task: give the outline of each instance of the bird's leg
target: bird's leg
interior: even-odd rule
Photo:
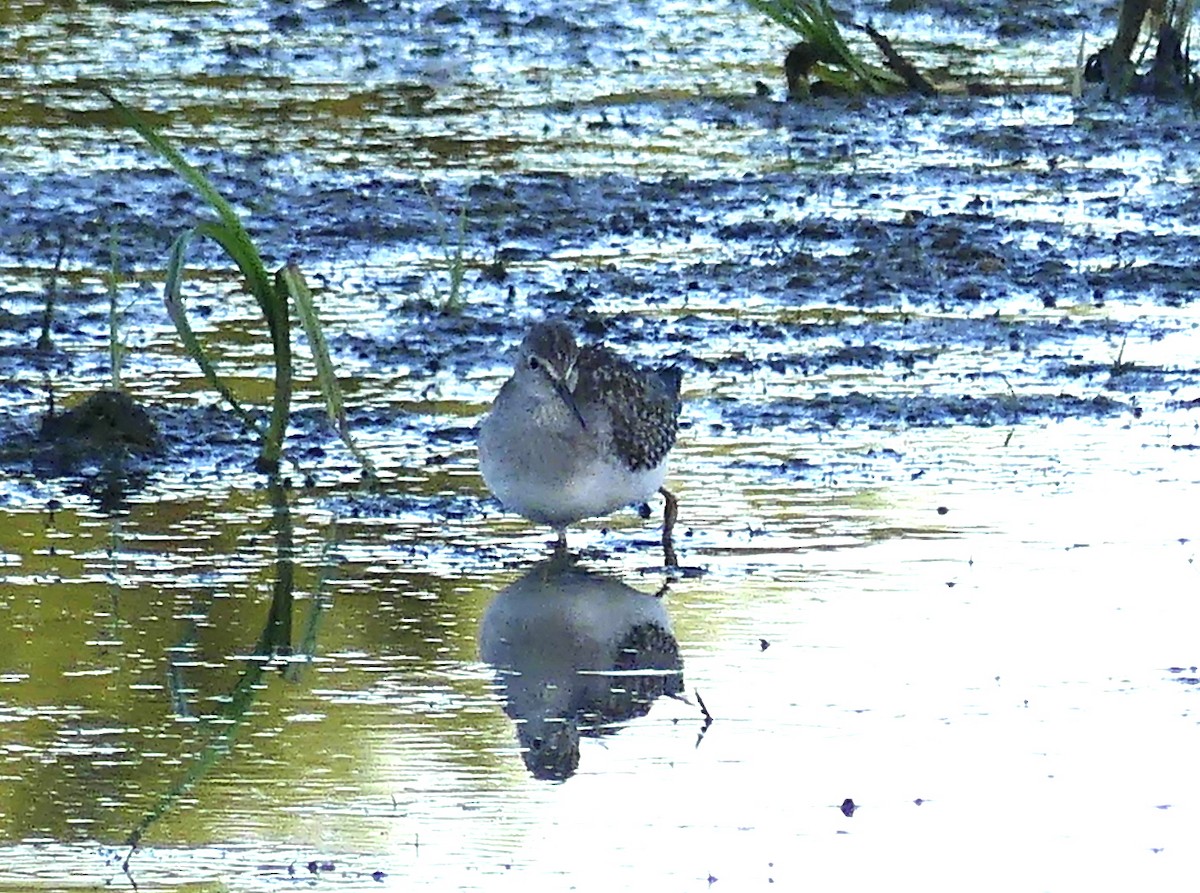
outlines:
[[[678,500],[671,492],[664,487],[660,487],[658,492],[663,496],[665,501],[662,543],[663,547],[665,565],[670,568],[677,568],[679,565],[673,544],[672,534],[678,513]]]

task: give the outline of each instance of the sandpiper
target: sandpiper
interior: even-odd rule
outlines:
[[[479,429],[479,463],[485,483],[506,509],[558,531],[558,549],[566,549],[565,528],[581,519],[606,515],[625,506],[646,501],[657,491],[665,498],[663,543],[666,565],[678,565],[670,537],[677,510],[676,498],[663,486],[669,452],[674,443],[678,426],[681,374],[678,368],[647,369],[631,363],[604,346],[578,346],[570,328],[559,319],[532,324],[520,345],[512,376],[505,382]]]

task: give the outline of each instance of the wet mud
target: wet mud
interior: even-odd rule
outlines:
[[[675,103],[668,115],[773,124],[780,143],[826,141],[853,118],[868,125],[854,140],[864,171],[812,169],[715,177],[540,174],[491,175],[439,184],[434,198],[420,179],[382,181],[367,171],[329,186],[217,176],[225,194],[255,196],[252,231],[273,254],[268,263],[295,258],[327,293],[371,305],[382,323],[367,330],[334,319],[330,335],[335,355],[380,377],[402,377],[406,398],[438,391],[447,374],[462,382],[496,378],[529,317],[564,315],[588,338],[680,365],[685,370],[686,423],[739,435],[751,430],[833,428],[842,425],[1009,425],[1037,419],[1131,415],[1196,382],[1198,367],[1181,355],[1155,362],[1153,345],[1195,328],[1196,275],[1189,248],[1200,221],[1174,175],[1200,162],[1193,140],[1169,113],[1152,106],[1091,110],[1049,128],[1024,125],[1022,99],[881,100],[799,107],[771,101]],[[27,270],[50,270],[53,246],[66,237],[66,267],[101,268],[104,238],[75,223],[82,216],[119,232],[125,265],[154,271],[176,229],[165,222],[196,220],[203,214],[194,197],[172,180],[137,171],[82,178],[63,174],[6,192],[0,203],[3,236]],[[25,383],[32,411],[5,415],[8,472],[32,466],[14,447],[17,434],[44,428],[32,381],[71,379],[82,389],[103,361],[77,342],[92,346],[107,309],[98,288],[67,283],[53,311],[53,351],[33,353],[41,319],[37,292],[20,296],[28,309],[8,314],[0,369],[7,380]],[[465,304],[446,309],[429,295],[429,274],[377,258],[436,255],[446,216],[467,213]],[[206,416],[174,425],[151,400],[146,409],[163,432],[162,468],[208,445],[215,467],[246,441]],[[434,415],[427,430],[381,392],[350,400],[357,428],[412,427],[435,463],[439,443],[467,444],[472,419],[448,431]],[[909,170],[885,171],[872,161],[931,127],[941,128],[944,151],[963,146],[964,160],[948,165],[942,155],[907,157]],[[328,431],[301,418],[288,447],[296,457],[329,448]],[[192,300],[200,317],[217,312],[228,291]],[[760,396],[738,400],[729,382],[742,377],[759,385]],[[1141,170],[1119,159],[1151,152]],[[139,312],[162,319],[152,294]],[[475,392],[476,409],[485,409],[489,387]],[[813,387],[832,378],[853,386]],[[202,250],[194,263],[218,263]]]

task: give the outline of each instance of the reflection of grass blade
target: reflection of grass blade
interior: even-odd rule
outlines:
[[[164,289],[164,301],[168,314],[174,325],[186,352],[200,367],[208,382],[233,408],[244,423],[262,437],[266,435],[261,427],[240,403],[225,382],[219,375],[191,326],[182,300],[181,287],[186,249],[197,230],[187,230],[179,236],[171,246],[166,273]]]
[[[321,324],[314,305],[313,296],[299,268],[290,263],[276,273],[276,290],[282,295],[290,296],[294,303],[308,339],[316,366],[318,382],[324,398],[328,414],[345,445],[361,464],[369,481],[377,481],[377,474],[372,462],[354,442],[346,416],[341,389],[337,379]]]
[[[273,523],[276,533],[276,572],[272,601],[262,633],[237,683],[226,698],[218,716],[208,722],[215,731],[186,775],[174,786],[162,795],[128,835],[127,843],[131,848],[123,867],[128,872],[129,862],[146,832],[185,795],[206,778],[221,759],[228,755],[259,694],[266,687],[262,680],[274,657],[291,653],[291,618],[294,602],[293,528],[285,491],[279,478],[272,475],[269,486],[273,510]]]
[[[218,730],[207,743],[186,775],[173,787],[162,795],[128,835],[125,843],[132,848],[125,861],[126,869],[144,834],[184,796],[203,780],[230,751],[252,705],[263,686],[261,681],[269,663],[264,659],[252,659],[230,696],[217,722],[213,724]]]
[[[308,614],[296,644],[294,656],[306,658],[310,663],[317,653],[317,641],[320,622],[324,614],[332,605],[332,598],[327,591],[329,580],[333,576],[336,563],[336,548],[339,538],[338,521],[336,515],[328,529],[327,536],[318,565],[318,576],[312,588],[312,597],[308,600],[309,604]],[[289,682],[298,682],[301,670],[305,664],[297,660],[292,661],[285,672]]]
[[[271,475],[268,485],[273,510],[273,524],[276,535],[275,577],[272,601],[267,621],[254,653],[264,658],[273,658],[281,654],[291,657],[292,652],[292,630],[293,596],[295,584],[294,533],[287,493],[278,475]]]

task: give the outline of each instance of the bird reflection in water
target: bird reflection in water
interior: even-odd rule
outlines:
[[[682,662],[663,599],[634,589],[614,577],[578,567],[568,557],[558,556],[538,565],[497,594],[485,612],[480,631],[480,657],[497,669],[497,689],[504,699],[505,711],[515,722],[525,764],[535,778],[562,781],[574,774],[580,760],[580,736],[595,737],[615,733],[623,722],[645,715],[659,695],[678,695],[683,689]]]

